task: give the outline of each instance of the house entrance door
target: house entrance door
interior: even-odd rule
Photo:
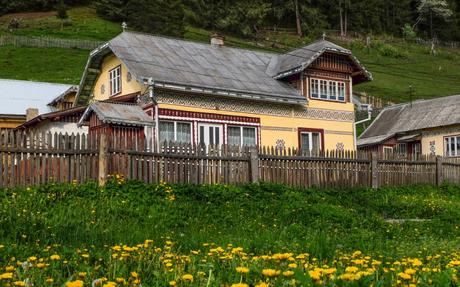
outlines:
[[[203,144],[207,146],[212,145],[221,145],[223,142],[222,137],[223,139],[222,132],[222,126],[217,124],[213,124],[199,123],[198,126],[198,134],[199,144]]]

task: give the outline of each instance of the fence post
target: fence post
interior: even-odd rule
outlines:
[[[379,187],[378,168],[378,154],[374,152],[373,152],[371,156],[371,165],[372,187],[373,189],[377,189]]]
[[[441,156],[437,156],[436,159],[436,182],[437,186],[440,186],[443,182],[443,157]]]
[[[108,156],[107,158],[108,150],[108,143],[107,136],[104,132],[100,135],[99,150],[99,165],[98,178],[99,186],[104,186],[106,183],[108,172]]]
[[[252,148],[251,150],[250,148],[250,163],[249,161],[251,176],[251,182],[254,183],[258,182],[259,180],[259,158],[258,151],[256,148]]]

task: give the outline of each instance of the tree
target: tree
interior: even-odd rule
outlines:
[[[127,3],[126,10],[127,19],[126,20],[130,26],[138,30],[150,33],[167,35],[180,37],[185,33],[184,20],[184,9],[180,0],[131,0]]]
[[[68,17],[67,9],[68,9],[65,3],[64,4],[64,0],[60,0],[56,8],[57,12],[56,16],[61,20],[61,30],[63,29],[64,23],[64,22]]]
[[[97,0],[95,4],[96,11],[98,15],[106,19],[113,21],[119,21],[119,22],[127,20],[127,13],[126,8],[129,0]]]
[[[415,28],[421,21],[429,21],[430,33],[430,37],[434,39],[433,26],[433,17],[437,17],[445,21],[452,16],[453,12],[450,8],[448,3],[444,0],[419,0],[418,5],[416,9],[418,14],[417,22],[414,25]]]
[[[299,5],[298,0],[293,0],[294,2],[294,7],[296,18],[296,26],[297,34],[300,38],[302,35],[301,21],[300,18],[301,18]]]

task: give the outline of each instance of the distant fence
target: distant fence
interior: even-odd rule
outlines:
[[[63,39],[58,38],[42,37],[16,36],[17,35],[2,35],[0,38],[0,46],[12,45],[15,47],[27,47],[50,48],[60,48],[92,50],[103,44],[104,42],[89,40]]]
[[[209,184],[242,184],[261,181],[284,184],[295,187],[368,187],[395,186],[417,184],[439,184],[445,181],[460,184],[460,160],[428,157],[407,158],[395,155],[384,157],[353,151],[325,151],[316,153],[302,152],[296,149],[279,149],[272,147],[263,147],[256,149],[221,146],[195,146],[175,144],[162,146],[159,152],[147,151],[140,147],[128,149],[112,145],[105,135],[97,137],[84,135],[36,134],[7,131],[0,131],[0,187],[30,186],[50,182],[72,182],[79,183],[89,180],[98,180],[103,184],[109,174],[120,174],[129,179],[135,179],[153,183],[164,181],[172,183]]]

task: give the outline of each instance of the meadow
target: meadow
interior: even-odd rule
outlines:
[[[150,185],[139,182],[127,182],[121,177],[113,177],[105,188],[99,188],[95,183],[77,184],[48,184],[37,187],[0,190],[0,281],[3,286],[122,286],[394,286],[451,286],[456,284],[459,261],[460,186],[447,185],[436,187],[424,186],[395,188],[334,190],[314,189],[302,190],[264,183],[241,186],[203,186],[158,184]]]

